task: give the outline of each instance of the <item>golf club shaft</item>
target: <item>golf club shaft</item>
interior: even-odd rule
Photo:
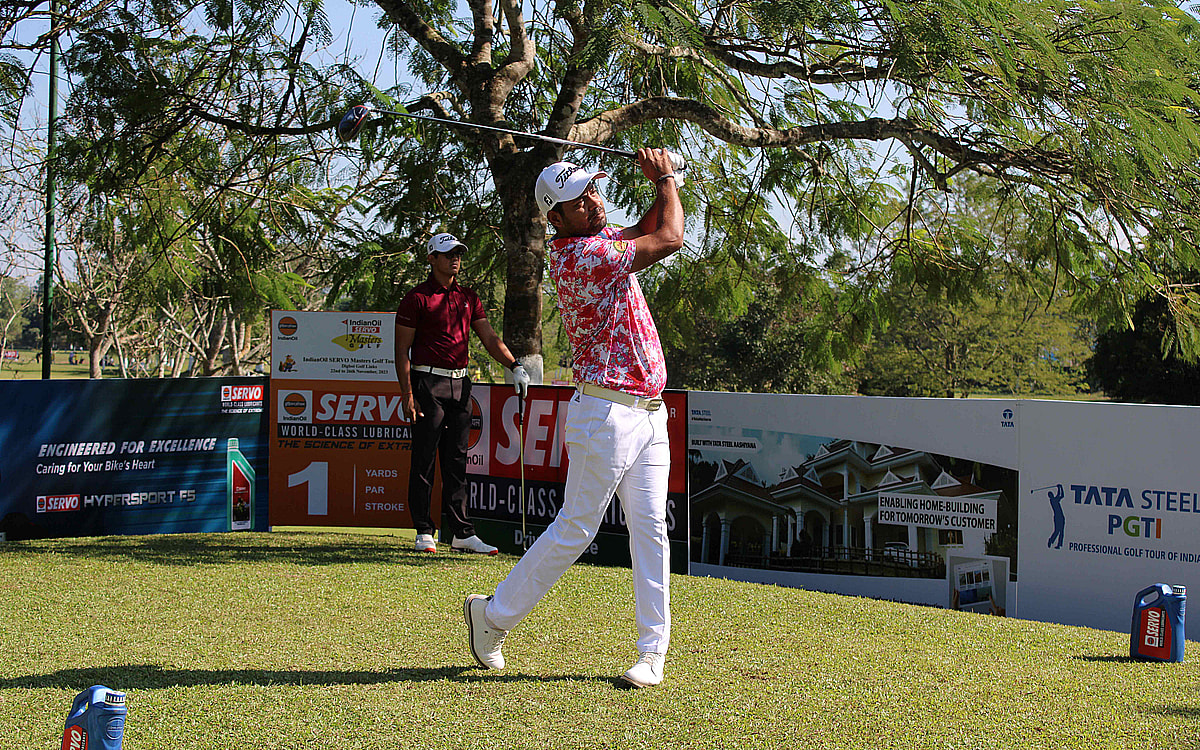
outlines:
[[[370,108],[374,112],[445,125],[498,133],[571,147],[584,148],[613,154],[633,159],[637,158],[635,152],[598,145],[572,141],[544,135],[508,129],[462,121],[451,120],[390,110]]]
[[[519,409],[517,416],[519,428],[519,438],[520,442],[519,451],[520,473],[520,498],[522,546],[523,550],[528,550],[529,545],[526,527],[525,471],[524,456],[525,429],[523,416],[524,410],[524,398],[518,396]]]

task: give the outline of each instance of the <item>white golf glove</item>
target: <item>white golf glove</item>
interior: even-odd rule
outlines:
[[[686,161],[681,155],[671,151],[667,151],[673,166],[675,183],[677,189],[683,186],[685,178],[685,173],[688,166]]]
[[[514,387],[519,398],[524,399],[528,396],[528,390],[531,380],[530,376],[522,364],[517,364],[512,370]]]

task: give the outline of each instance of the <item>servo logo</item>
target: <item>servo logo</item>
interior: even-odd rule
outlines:
[[[70,726],[64,731],[62,746],[62,750],[87,750],[88,745],[87,740],[87,735],[80,726]]]
[[[250,402],[255,401],[261,402],[263,398],[264,389],[262,385],[247,386],[238,386],[226,385],[221,387],[221,395],[222,401]]]
[[[58,512],[79,510],[80,506],[80,495],[65,495],[37,496],[36,503],[36,512],[40,513],[51,512]]]
[[[262,385],[241,386],[223,385],[221,389],[221,410],[222,414],[241,413],[256,413],[261,412],[263,407],[264,389]]]

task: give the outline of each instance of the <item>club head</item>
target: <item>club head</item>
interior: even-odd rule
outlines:
[[[338,138],[343,142],[351,142],[357,138],[371,111],[366,105],[356,105],[349,110],[338,124],[337,131]]]

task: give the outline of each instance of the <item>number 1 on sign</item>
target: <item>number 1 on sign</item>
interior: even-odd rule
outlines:
[[[292,487],[302,484],[307,484],[307,509],[310,516],[328,514],[328,462],[312,462],[302,470],[288,476],[288,486]]]

